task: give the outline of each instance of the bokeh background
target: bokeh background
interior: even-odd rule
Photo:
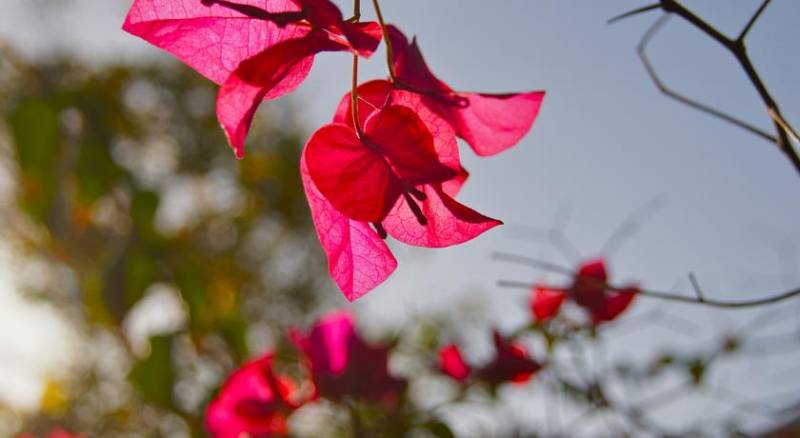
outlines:
[[[350,306],[327,278],[324,259],[313,232],[296,170],[299,151],[310,132],[328,121],[350,82],[349,57],[323,54],[297,94],[262,106],[245,160],[237,163],[213,117],[214,85],[144,42],[119,30],[130,2],[117,0],[5,0],[0,18],[0,162],[0,300],[4,312],[0,322],[0,435],[104,411],[109,416],[93,433],[101,435],[136,429],[178,435],[197,426],[190,417],[157,414],[159,406],[197,409],[233,364],[278,343],[282,327],[304,324],[328,308],[349,306],[357,310],[363,328],[375,335],[399,332],[421,318],[442,320],[477,358],[489,348],[488,326],[511,330],[528,319],[527,291],[498,288],[497,280],[557,280],[550,274],[491,260],[495,251],[525,254],[571,266],[580,260],[564,258],[543,236],[542,230],[561,229],[583,256],[607,256],[614,280],[636,280],[648,288],[691,292],[687,274],[694,272],[708,296],[731,299],[752,297],[800,285],[800,180],[775,146],[668,99],[656,91],[635,54],[635,46],[656,15],[646,14],[608,26],[605,20],[644,2],[466,1],[387,1],[383,6],[386,18],[417,38],[432,69],[457,89],[492,92],[546,89],[548,94],[533,131],[517,147],[497,157],[482,160],[464,152],[464,162],[473,174],[462,192],[462,202],[507,224],[467,244],[438,251],[391,244],[401,266],[382,287]],[[664,316],[647,324],[611,326],[605,333],[604,361],[637,360],[670,348],[688,351],[709,345],[722,335],[745,325],[764,339],[786,336],[774,355],[755,350],[714,373],[713,385],[731,394],[691,398],[654,413],[663,424],[713,420],[734,415],[754,432],[775,424],[800,400],[800,303],[790,302],[768,309],[725,311],[641,299],[626,318]],[[669,85],[770,131],[767,114],[741,69],[722,48],[679,19],[672,19],[651,44],[651,59]],[[775,1],[747,38],[752,59],[789,122],[800,122],[797,2]],[[545,435],[552,415],[543,405],[561,405],[535,388],[511,388],[493,413],[453,413],[455,431],[503,434],[509,424],[522,424]],[[759,5],[759,1],[693,3],[695,11],[728,34],[736,34]],[[633,218],[635,232],[613,251],[603,249],[610,235]],[[363,66],[362,79],[386,75],[381,55]],[[769,406],[771,414],[741,406],[740,399]]]

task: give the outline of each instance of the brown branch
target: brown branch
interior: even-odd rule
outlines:
[[[777,138],[770,138],[771,142],[775,143],[791,162],[796,171],[800,174],[800,157],[790,142],[790,137],[798,141],[796,132],[785,119],[782,115],[776,102],[769,92],[758,74],[747,53],[744,38],[768,5],[768,0],[764,2],[749,20],[737,39],[732,39],[726,36],[682,5],[676,0],[660,0],[661,7],[665,12],[676,14],[716,41],[731,52],[744,70],[749,80],[756,90],[765,106],[777,133]],[[684,103],[724,119],[729,122],[755,133],[752,129],[748,128],[746,123],[739,123],[726,117],[701,108],[697,104]],[[650,38],[660,25],[651,27]],[[682,99],[674,97],[682,102],[686,99],[684,95]]]
[[[772,0],[764,0],[759,9],[755,12],[746,25],[740,33],[736,40],[737,41],[743,41],[749,32],[752,27],[761,15],[771,1]]]
[[[671,98],[691,107],[723,120],[748,131],[772,143],[777,143],[778,139],[774,136],[744,121],[717,109],[677,92],[666,86],[657,73],[654,67],[648,57],[646,51],[647,46],[653,37],[668,20],[669,15],[665,14],[660,17],[644,34],[637,47],[637,53],[650,78],[660,92]]]
[[[694,296],[653,290],[641,289],[635,292],[639,295],[660,299],[721,308],[736,308],[755,307],[774,303],[794,298],[800,296],[800,286],[798,288],[756,299],[735,301],[711,299],[704,297]],[[629,291],[630,288],[615,286],[592,277],[578,275],[571,269],[552,263],[520,255],[505,253],[494,253],[491,258],[501,261],[506,261],[558,273],[576,278],[580,278],[589,282],[595,282],[610,291]],[[535,285],[530,282],[499,280],[497,286],[507,288],[532,289]]]
[[[607,19],[607,24],[612,24],[623,19],[631,17],[643,13],[662,8],[660,3],[653,4],[634,9],[628,12],[620,14],[608,20]]]

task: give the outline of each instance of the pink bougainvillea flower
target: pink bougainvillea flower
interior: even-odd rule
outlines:
[[[634,286],[629,286],[623,290],[616,291],[611,293],[607,292],[602,305],[590,310],[591,316],[594,323],[598,324],[615,320],[621,314],[629,307],[639,291],[638,287]]]
[[[135,0],[123,25],[124,29],[171,53],[222,87],[217,106],[218,117],[238,158],[243,156],[245,139],[256,108],[262,100],[275,99],[292,91],[302,83],[311,69],[314,55],[323,51],[351,51],[367,57],[375,50],[380,40],[380,27],[375,23],[351,23],[344,21],[338,8],[328,0]]]
[[[425,104],[450,123],[458,136],[466,141],[479,156],[489,156],[499,153],[515,145],[531,128],[539,112],[545,93],[541,91],[507,94],[492,94],[456,92],[432,73],[428,67],[415,40],[409,41],[401,31],[393,26],[388,26],[394,59],[394,73],[397,80],[396,87],[415,91],[421,95]]]
[[[529,302],[530,308],[537,321],[547,321],[556,315],[568,295],[563,291],[553,289],[538,285],[534,287]]]
[[[301,177],[310,208],[313,220],[321,245],[327,256],[330,275],[348,300],[354,301],[376,287],[388,278],[397,267],[397,262],[385,242],[367,223],[352,220],[335,209],[318,190],[311,179],[304,156],[300,162]]]
[[[407,91],[393,89],[388,81],[372,81],[358,87],[360,124],[367,131],[373,129],[388,139],[391,147],[418,152],[412,165],[421,159],[427,160],[419,167],[432,169],[433,178],[428,174],[422,176],[430,183],[423,184],[394,177],[388,191],[379,184],[366,185],[365,177],[381,177],[385,172],[391,175],[395,168],[390,155],[385,160],[361,145],[357,145],[356,153],[370,152],[367,157],[377,163],[370,174],[358,170],[364,163],[346,156],[350,161],[340,165],[351,166],[359,178],[342,191],[342,176],[327,156],[342,157],[342,147],[324,137],[312,137],[301,161],[301,173],[318,235],[328,257],[331,275],[349,300],[357,299],[386,279],[396,267],[396,261],[377,232],[364,222],[380,222],[380,228],[395,239],[411,245],[430,247],[444,247],[463,243],[500,224],[498,220],[487,217],[453,200],[469,174],[461,166],[455,134],[447,122],[423,104],[419,95]],[[346,133],[347,143],[357,142],[348,94],[342,100],[335,115],[332,133]],[[317,153],[318,170],[328,174],[330,200],[320,189],[309,171],[309,155]],[[368,204],[363,210],[370,211],[369,221],[362,211],[352,211],[362,204],[352,202],[353,193]],[[312,142],[321,140],[329,142],[309,153]],[[363,186],[378,192],[369,199]],[[373,150],[378,142],[366,131]],[[395,124],[386,124],[386,112],[391,120]],[[401,140],[409,143],[407,147],[400,144]],[[373,220],[382,215],[382,221]]]
[[[453,199],[469,175],[461,165],[455,133],[449,123],[424,105],[421,95],[403,90],[394,90],[389,82],[381,80],[364,83],[357,90],[359,98],[359,116],[363,123],[380,109],[392,105],[402,106],[411,109],[424,124],[433,137],[434,148],[439,162],[456,172],[454,177],[440,184],[419,185],[415,187],[427,197],[420,205],[426,221],[425,225],[419,221],[407,199],[403,198],[399,200],[382,224],[389,235],[400,241],[411,245],[429,247],[445,247],[463,243],[502,223],[483,215],[459,203]],[[334,118],[334,123],[343,123],[353,127],[350,93],[342,98]]]
[[[304,356],[316,389],[316,395],[338,401],[345,397],[355,397],[389,405],[393,405],[401,396],[406,386],[406,382],[391,375],[388,370],[388,362],[389,346],[370,346],[356,333],[353,315],[346,311],[337,311],[328,314],[319,319],[308,334],[303,334],[295,330],[290,332],[290,337]]]
[[[291,400],[294,387],[291,380],[274,372],[272,355],[267,354],[242,366],[229,376],[215,399],[210,403],[206,415],[206,427],[210,435],[215,438],[239,438],[246,435],[256,438],[278,436],[283,436],[287,434],[286,416],[297,407]]]
[[[576,303],[588,310],[592,319],[595,324],[614,320],[629,307],[638,290],[637,286],[630,286],[621,291],[607,291],[608,274],[604,259],[595,259],[582,263],[577,272],[571,288],[572,296]]]
[[[309,172],[316,186],[337,210],[354,220],[376,223],[382,222],[401,195],[411,203],[412,196],[420,196],[414,186],[441,183],[456,177],[456,172],[440,162],[434,148],[433,137],[421,119],[409,108],[398,105],[391,105],[374,113],[364,124],[364,136],[360,139],[353,127],[335,123],[324,126],[314,133],[307,143],[304,153]]]
[[[471,372],[470,366],[465,362],[457,345],[452,344],[441,347],[438,354],[439,360],[439,368],[441,372],[458,381],[461,382],[467,379]]]
[[[455,134],[447,122],[425,106],[417,94],[393,89],[388,81],[372,81],[358,87],[360,125],[364,127],[368,145],[358,140],[353,123],[349,94],[342,99],[332,125],[323,128],[310,139],[301,161],[301,174],[319,239],[327,255],[331,276],[347,298],[352,301],[364,295],[385,280],[397,266],[397,262],[380,236],[367,222],[379,222],[380,229],[399,241],[412,245],[430,247],[445,247],[465,242],[500,224],[498,220],[487,217],[453,200],[469,174],[461,166]],[[413,179],[403,178],[406,167],[413,170]],[[396,149],[405,153],[397,159],[390,153]],[[383,155],[382,144],[388,144],[389,154]],[[352,181],[347,180],[348,170],[352,170]],[[312,170],[312,159],[317,170]],[[315,181],[313,171],[318,173]]]
[[[605,297],[605,293],[608,276],[605,263],[603,259],[595,259],[584,262],[580,265],[575,275],[571,289],[572,297],[576,303],[586,308],[591,309],[602,307]]]
[[[488,364],[478,371],[482,379],[494,385],[506,382],[520,383],[524,383],[530,380],[533,375],[541,369],[541,364],[531,358],[522,344],[506,340],[498,331],[493,330],[493,340],[496,351],[495,358]]]
[[[594,324],[613,321],[629,308],[639,290],[637,286],[630,285],[621,290],[608,290],[608,274],[605,261],[599,258],[586,261],[579,266],[570,287],[566,289],[555,289],[538,285],[534,287],[530,297],[530,308],[537,321],[547,321],[557,314],[565,299],[569,297],[577,304],[587,310],[591,319]]]
[[[542,368],[541,364],[531,358],[522,344],[508,341],[498,331],[493,330],[493,340],[496,352],[493,359],[474,373],[477,378],[493,386],[508,382],[517,383],[524,383],[530,380],[532,376]],[[465,381],[472,373],[472,368],[463,360],[459,348],[455,345],[451,344],[443,347],[439,350],[439,368],[442,373],[460,382]]]

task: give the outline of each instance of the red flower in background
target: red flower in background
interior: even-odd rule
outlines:
[[[595,259],[582,263],[579,267],[572,284],[567,290],[536,286],[532,292],[530,299],[530,306],[533,314],[538,321],[546,321],[556,315],[565,299],[568,295],[576,304],[587,309],[594,325],[614,320],[628,308],[638,292],[638,286],[630,285],[622,290],[608,291],[608,277],[606,265],[603,259]]]
[[[287,434],[286,416],[298,406],[290,400],[295,387],[288,377],[276,374],[273,369],[273,357],[268,354],[244,365],[229,376],[217,396],[209,405],[206,415],[206,427],[210,435],[216,438],[239,438],[245,434],[254,438],[277,436],[283,436]]]
[[[307,336],[296,331],[290,332],[290,336],[304,357],[316,388],[316,395],[337,401],[349,396],[392,405],[399,399],[406,386],[406,382],[391,375],[388,370],[388,362],[389,346],[370,346],[356,333],[354,320],[351,314],[345,311],[336,311],[319,318]]]
[[[449,344],[439,349],[439,370],[443,373],[458,381],[463,381],[467,379],[471,372],[470,366],[465,362],[457,345],[453,344]]]
[[[479,156],[489,156],[499,153],[515,145],[531,128],[538,114],[545,92],[541,91],[522,93],[500,94],[468,93],[455,91],[433,74],[428,67],[415,40],[410,43],[404,34],[394,26],[388,26],[389,36],[392,45],[394,74],[398,81],[395,86],[420,93],[424,104],[445,119],[453,128],[458,136],[466,141]]]
[[[532,376],[542,368],[541,364],[531,358],[522,344],[515,342],[510,342],[497,331],[493,329],[493,341],[495,348],[495,357],[488,363],[474,372],[475,376],[493,386],[508,382],[519,383],[524,383],[530,380]],[[472,369],[463,359],[459,348],[453,344],[449,344],[439,349],[439,368],[441,372],[458,381],[463,382],[472,374]]]
[[[543,286],[536,285],[530,297],[529,302],[531,310],[537,321],[544,321],[548,320],[556,315],[567,296],[563,291],[551,289]]]
[[[510,342],[495,330],[493,333],[493,341],[495,346],[496,352],[494,360],[482,368],[478,371],[479,375],[485,380],[491,384],[498,384],[506,382],[523,383],[529,381],[532,376],[541,369],[541,364],[530,358],[525,348],[522,344],[514,342]]]
[[[378,233],[365,222],[379,223],[376,228],[398,240],[415,246],[444,247],[465,242],[502,223],[483,215],[459,203],[453,198],[468,177],[461,165],[455,134],[447,122],[424,105],[419,94],[393,89],[388,81],[372,81],[358,87],[360,125],[365,127],[366,143],[358,141],[354,128],[349,94],[342,99],[332,124],[322,128],[309,141],[301,162],[301,173],[317,231],[328,258],[331,275],[349,300],[361,297],[389,276],[396,266],[396,262]],[[331,134],[343,133],[347,143],[356,147],[346,148],[341,146],[342,140],[331,138]],[[393,150],[415,151],[414,156],[394,158]],[[338,231],[331,236],[331,228]],[[402,177],[409,172],[412,177]]]
[[[374,51],[381,39],[379,26],[375,23],[351,23],[344,21],[338,8],[328,0],[241,0],[237,1],[215,0],[135,0],[122,28],[171,53],[222,87],[217,101],[217,115],[238,158],[243,157],[245,140],[256,109],[262,100],[276,99],[294,90],[305,80],[312,66],[314,54],[324,51],[350,51],[366,57]]]

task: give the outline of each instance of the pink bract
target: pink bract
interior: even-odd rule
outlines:
[[[460,382],[465,381],[469,376],[471,372],[470,366],[465,362],[457,345],[453,344],[449,344],[439,349],[439,368],[441,372]]]
[[[541,369],[541,364],[531,358],[522,344],[510,342],[503,337],[496,329],[493,333],[493,340],[496,351],[494,360],[478,371],[482,378],[491,384],[498,384],[506,382],[523,383],[529,381],[532,376]]]
[[[370,56],[381,39],[379,26],[375,23],[350,23],[344,21],[338,8],[328,0],[135,0],[122,28],[171,53],[222,87],[217,107],[218,117],[238,158],[243,157],[245,140],[256,108],[262,100],[276,99],[292,91],[304,81],[310,71],[314,55],[322,51],[351,51],[363,56]]]
[[[383,239],[366,223],[352,220],[335,209],[322,195],[311,180],[305,158],[301,157],[301,177],[309,204],[313,221],[322,247],[328,259],[329,272],[334,281],[349,301],[354,301],[367,293],[386,280],[397,267],[397,262]]]
[[[242,366],[229,376],[217,396],[209,405],[206,415],[206,427],[210,435],[216,438],[239,438],[244,434],[257,438],[287,435],[286,417],[296,406],[289,400],[293,387],[289,379],[276,374],[272,367],[273,357],[268,354]]]
[[[304,36],[310,31],[309,27],[293,23],[281,25],[273,21],[249,17],[243,13],[218,4],[206,5],[201,0],[135,0],[124,22],[123,29],[172,54],[220,86],[243,60],[250,58],[279,42]],[[273,13],[288,12],[299,12],[300,8],[292,0],[237,0],[240,4],[257,7]],[[298,67],[296,76],[305,76],[310,68],[310,64]]]
[[[453,199],[469,175],[461,165],[455,133],[447,122],[427,107],[418,94],[396,89],[387,81],[378,80],[365,83],[358,87],[359,105],[359,119],[364,120],[377,111],[389,105],[398,105],[412,109],[423,122],[434,138],[434,147],[440,162],[458,173],[455,177],[439,185],[418,186],[417,189],[426,194],[427,200],[421,203],[421,209],[427,220],[427,225],[420,224],[406,200],[400,199],[382,223],[389,235],[398,240],[410,245],[428,247],[447,247],[466,242],[503,222],[483,215],[459,203]],[[349,92],[341,100],[333,122],[343,123],[353,126]]]
[[[638,286],[630,285],[621,290],[609,290],[608,281],[608,273],[605,261],[601,258],[587,260],[579,266],[573,278],[572,285],[566,289],[554,289],[539,285],[534,288],[531,294],[529,303],[533,314],[537,321],[547,321],[557,314],[564,300],[568,297],[581,307],[585,308],[593,324],[598,324],[613,321],[629,308],[638,292]]]
[[[406,385],[406,381],[393,377],[388,370],[388,357],[390,346],[370,346],[356,332],[353,315],[346,311],[337,311],[328,314],[319,319],[308,334],[303,334],[297,331],[290,332],[290,336],[305,358],[318,396],[340,401],[343,397],[354,397],[376,402],[392,405],[398,400]]]
[[[441,183],[456,176],[456,172],[439,162],[434,146],[432,135],[419,117],[406,106],[392,105],[374,113],[367,120],[364,127],[364,138],[359,139],[355,130],[345,124],[329,124],[319,129],[308,142],[304,153],[310,174],[316,186],[335,208],[352,219],[375,223],[383,220],[400,196],[416,185]]]
[[[517,144],[531,128],[538,115],[545,92],[537,91],[522,93],[494,94],[456,92],[432,73],[428,67],[415,40],[409,43],[405,35],[394,26],[388,26],[394,57],[394,72],[399,82],[395,86],[402,89],[407,88],[422,95],[426,105],[449,122],[459,137],[465,140],[479,156],[495,155]]]
[[[532,292],[529,303],[531,310],[537,321],[543,322],[552,318],[557,314],[567,295],[564,291],[547,288],[543,286],[536,286]]]
[[[389,235],[407,244],[429,247],[445,247],[465,242],[498,225],[500,221],[487,217],[459,203],[454,198],[469,175],[461,166],[455,134],[447,122],[425,106],[417,94],[394,89],[388,81],[372,81],[358,87],[360,124],[366,131],[367,144],[362,144],[354,131],[349,94],[342,99],[332,124],[322,128],[310,139],[301,161],[301,173],[318,235],[329,260],[329,268],[335,282],[349,300],[357,299],[386,279],[396,267],[396,262],[380,237],[366,222],[380,222]],[[406,196],[398,196],[410,184],[425,200],[415,201],[426,221],[423,225],[412,209]],[[411,156],[392,157],[391,150],[417,151]],[[379,154],[375,152],[386,141],[391,147],[389,153]],[[403,176],[401,183],[392,174]]]

